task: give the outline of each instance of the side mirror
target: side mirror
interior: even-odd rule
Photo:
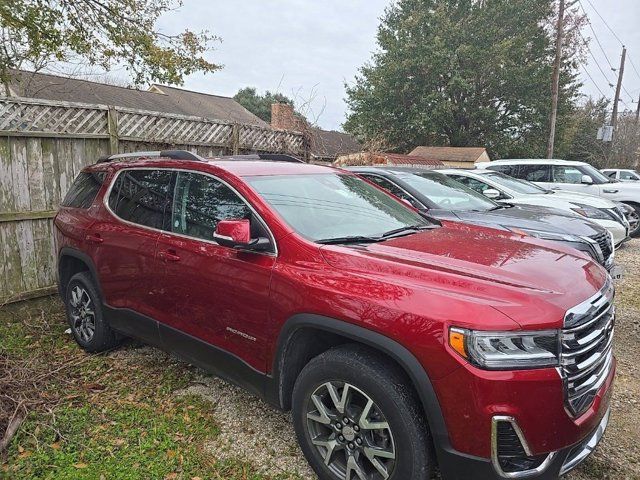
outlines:
[[[581,182],[582,184],[591,185],[593,184],[593,179],[588,175],[582,175],[581,180]]]
[[[251,251],[264,251],[269,249],[271,243],[268,238],[262,237],[251,239],[250,222],[248,219],[221,220],[217,223],[213,237],[216,242],[223,246],[240,250]]]
[[[490,199],[497,199],[501,197],[501,192],[495,189],[487,189],[482,192],[484,196],[485,196]]]

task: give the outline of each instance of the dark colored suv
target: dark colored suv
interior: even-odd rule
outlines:
[[[135,337],[172,352],[255,393],[280,409],[292,409],[295,429],[304,454],[321,480],[425,480],[437,464],[444,479],[555,478],[575,467],[595,448],[607,426],[615,363],[612,351],[614,316],[612,283],[606,269],[572,249],[486,227],[432,220],[354,174],[330,168],[255,156],[208,159],[176,151],[113,158],[84,169],[73,185],[55,219],[59,261],[59,284],[73,334],[81,347],[93,352],[115,347],[123,335]]]
[[[615,253],[613,238],[605,228],[588,220],[575,215],[571,216],[560,210],[540,206],[497,203],[449,177],[436,171],[410,167],[351,167],[347,169],[367,179],[411,205],[435,218],[455,220],[506,230],[525,236],[531,236],[542,239],[557,242],[584,252],[609,270],[614,265]]]

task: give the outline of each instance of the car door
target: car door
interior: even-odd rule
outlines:
[[[252,237],[263,236],[271,237],[262,221],[243,198],[225,182],[210,175],[196,172],[178,171],[175,183],[170,228],[159,236],[157,250],[162,266],[159,294],[159,301],[163,306],[160,317],[162,338],[167,347],[177,351],[198,364],[229,354],[259,371],[266,371],[266,324],[269,316],[269,293],[271,274],[276,260],[275,251],[263,253],[244,252],[216,244],[213,236],[218,220],[249,219],[252,224]],[[224,376],[226,372],[221,365],[205,365]]]
[[[161,230],[168,225],[171,199],[172,173],[167,171],[145,168],[143,169],[125,169],[117,172],[105,200],[106,210],[103,218],[99,219],[91,228],[91,235],[95,240],[96,247],[93,255],[106,304],[110,307],[136,312],[149,319],[154,319],[158,314],[156,283],[160,268],[155,255],[156,244]],[[157,336],[157,331],[152,322],[133,321],[122,319],[123,325],[118,324],[118,328],[139,337]]]
[[[600,195],[600,188],[598,184],[594,183],[590,184],[582,183],[582,179],[585,174],[582,170],[575,166],[569,165],[552,165],[552,177],[553,183],[549,184],[542,183],[541,185],[549,188],[573,191],[586,194],[596,195],[596,196]]]

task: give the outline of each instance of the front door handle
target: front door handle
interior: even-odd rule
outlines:
[[[166,261],[168,261],[175,262],[180,261],[180,257],[176,252],[176,251],[172,249],[168,249],[170,250],[160,251],[159,254],[158,254],[160,258]]]
[[[90,243],[98,244],[103,243],[104,239],[97,233],[93,234],[88,234],[85,236],[85,240]]]

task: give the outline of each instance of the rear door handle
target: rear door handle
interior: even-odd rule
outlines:
[[[85,236],[85,240],[90,243],[98,244],[103,243],[104,239],[97,233],[93,234],[88,234]]]
[[[159,254],[158,254],[160,258],[166,261],[170,261],[175,262],[180,261],[180,257],[176,252],[176,251],[172,249],[168,249],[170,250],[160,251]]]

